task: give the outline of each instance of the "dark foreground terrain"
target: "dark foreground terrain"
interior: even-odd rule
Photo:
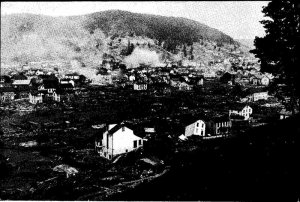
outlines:
[[[234,99],[227,95],[230,89],[217,88],[212,85],[208,85],[209,89],[204,89],[202,93],[195,92],[191,94],[179,92],[164,96],[158,96],[147,93],[138,93],[124,90],[120,91],[109,89],[91,89],[79,96],[69,105],[55,104],[35,106],[36,110],[29,112],[11,109],[3,110],[1,114],[1,125],[3,132],[0,143],[0,200],[21,200],[220,200],[259,200],[268,201],[272,199],[284,201],[297,201],[300,197],[299,178],[299,136],[300,132],[299,121],[299,115],[286,120],[276,121],[270,121],[267,125],[250,129],[245,133],[239,132],[229,137],[218,139],[202,140],[196,137],[192,138],[185,142],[178,141],[178,136],[183,132],[179,130],[185,127],[182,122],[188,114],[198,114],[201,108],[212,112],[224,109]],[[91,125],[109,122],[117,122],[121,117],[138,126],[150,122],[160,131],[158,141],[150,147],[132,154],[126,159],[115,164],[99,156],[94,150],[95,136],[99,135],[100,131],[93,129]],[[66,177],[65,173],[54,171],[55,166],[66,164],[75,168],[79,171],[75,176]],[[162,166],[156,168],[140,166],[137,162],[142,158],[149,158],[156,162],[164,162]],[[28,147],[21,146],[29,141],[36,144]],[[256,111],[267,115],[257,107]],[[33,106],[23,103],[28,108]],[[169,122],[164,117],[167,113]],[[16,107],[22,104],[18,103]]]
[[[178,155],[170,172],[166,175],[148,184],[143,185],[131,191],[123,193],[111,198],[113,200],[221,200],[226,200],[285,201],[297,201],[300,197],[300,185],[299,187],[300,173],[299,157],[300,151],[299,142],[300,128],[299,124],[300,117],[297,116],[290,119],[281,121],[251,130],[246,134],[242,136],[220,141],[218,140],[207,144],[207,148],[200,148],[193,152],[182,153]]]

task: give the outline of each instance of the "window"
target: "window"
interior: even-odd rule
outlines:
[[[127,154],[128,150],[128,149],[126,149],[125,151]]]
[[[133,147],[136,148],[137,146],[137,140],[134,140],[133,144],[134,142]]]
[[[139,140],[139,146],[143,145],[142,144],[142,140]]]
[[[197,127],[195,133],[198,134],[198,129]]]
[[[196,126],[199,127],[199,122],[197,122]]]
[[[125,131],[125,127],[123,125],[122,130],[123,133]]]
[[[202,128],[204,128],[204,123],[202,123]]]

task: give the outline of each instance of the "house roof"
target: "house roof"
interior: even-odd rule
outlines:
[[[229,121],[229,117],[227,115],[223,115],[221,116],[217,116],[210,118],[210,121],[212,121],[216,123],[216,122],[220,122]]]
[[[118,124],[116,125],[108,131],[109,132],[107,133],[112,135],[113,134],[123,127],[127,127],[125,125],[121,123],[122,124]]]
[[[241,111],[244,107],[248,106],[250,106],[242,103],[235,103],[229,106],[230,111],[231,110],[236,110]]]
[[[72,73],[71,73],[64,75],[67,76],[78,76],[80,75],[76,72]]]
[[[35,96],[39,94],[40,92],[41,94],[41,92],[34,90],[30,92],[30,94]]]
[[[292,112],[290,111],[285,110],[287,109],[282,109],[280,112],[280,114],[287,115],[292,115]]]
[[[148,83],[142,82],[137,82],[133,84],[136,85],[143,85]]]
[[[55,75],[51,74],[52,75],[39,75],[38,77],[44,80],[57,80],[57,77]]]
[[[45,89],[56,88],[54,89],[58,88],[58,81],[56,80],[44,80],[43,83]]]
[[[15,80],[13,83],[13,85],[29,85],[31,81],[32,80]]]
[[[27,77],[25,75],[21,74],[16,74],[18,75],[14,75],[13,74],[12,79],[17,80],[27,80]]]
[[[64,88],[62,89],[69,88],[73,88],[73,85],[70,83],[62,83],[61,85],[60,83],[60,88]]]
[[[184,124],[186,126],[191,124],[194,123],[199,120],[203,120],[203,121],[207,120],[207,118],[204,114],[200,114],[196,115],[186,114],[187,115],[182,115],[178,118],[180,119],[180,123]]]

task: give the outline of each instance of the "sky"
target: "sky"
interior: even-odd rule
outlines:
[[[137,13],[142,13],[178,17],[183,17],[194,20],[221,31],[235,39],[253,39],[257,36],[261,37],[265,35],[264,29],[260,22],[264,17],[262,12],[262,7],[267,5],[269,1],[183,1],[146,1],[140,2],[132,1],[118,2],[114,1],[98,2],[79,1],[67,2],[43,2],[1,2],[1,14],[24,13],[40,14],[54,16],[62,16],[81,15],[96,12],[114,9],[130,11]]]

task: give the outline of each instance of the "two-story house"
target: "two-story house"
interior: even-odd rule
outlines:
[[[205,122],[202,120],[198,120],[194,122],[185,127],[185,136],[198,135],[203,137],[204,135],[205,137]]]
[[[100,154],[100,156],[102,156],[110,160],[117,155],[123,154],[131,151],[143,146],[143,139],[140,137],[136,136],[132,130],[124,125],[123,123],[119,124],[109,124],[106,131],[103,134],[102,138],[97,138],[95,142],[95,146],[96,152]]]
[[[136,83],[133,85],[133,89],[136,90],[147,90],[147,84],[145,83]]]
[[[208,136],[211,136],[224,135],[229,133],[231,129],[232,125],[232,123],[228,116],[218,116],[210,118],[210,120],[206,122],[207,127],[206,132]]]
[[[247,106],[240,105],[236,105],[232,107],[229,111],[229,117],[232,113],[233,114],[239,115],[244,117],[244,120],[248,120],[250,117],[250,116],[253,112],[252,108],[250,106],[246,105]]]

